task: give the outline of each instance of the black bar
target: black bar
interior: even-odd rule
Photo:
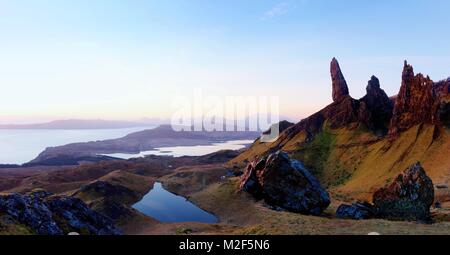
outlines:
[[[102,254],[106,251],[127,255],[136,254],[143,255],[152,254],[204,255],[202,254],[250,255],[255,254],[262,255],[285,254],[332,254],[344,252],[346,254],[358,254],[377,253],[381,255],[394,253],[403,254],[422,252],[429,254],[435,250],[445,248],[450,240],[450,236],[120,236],[116,237],[110,236],[63,236],[59,237],[41,236],[13,236],[7,237],[3,235],[0,239],[0,245],[3,251],[8,248],[16,253],[25,252],[32,254],[40,253],[49,254],[65,254],[69,252],[73,254]],[[181,249],[182,243],[187,241],[199,244],[195,249]],[[212,249],[203,249],[206,242],[213,243]],[[224,247],[225,240],[227,245],[234,245],[233,249]],[[262,247],[260,243],[268,243]]]

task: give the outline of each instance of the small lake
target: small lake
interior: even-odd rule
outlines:
[[[155,219],[161,222],[192,222],[213,223],[217,223],[218,221],[217,217],[212,214],[205,211],[190,202],[185,198],[171,193],[164,189],[161,183],[155,183],[153,189],[143,197],[143,199],[132,206],[142,213]]]
[[[165,147],[157,148],[154,150],[144,151],[137,154],[118,153],[110,154],[102,154],[102,155],[114,157],[124,159],[129,159],[134,158],[143,157],[147,155],[168,156],[180,157],[183,156],[201,156],[222,150],[238,150],[246,147],[254,142],[253,140],[236,140],[232,141],[228,141],[220,143],[214,143],[210,145],[186,146]]]

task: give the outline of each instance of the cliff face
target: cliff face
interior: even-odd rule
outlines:
[[[434,107],[436,98],[433,87],[434,87],[434,83],[428,76],[426,77],[421,74],[415,75],[414,72],[413,67],[405,62],[402,77],[402,82],[400,91],[397,97],[393,113],[393,117],[390,125],[389,132],[391,135],[395,135],[410,128],[415,125],[422,123],[433,124],[437,124],[438,121],[434,112],[435,107]]]
[[[392,117],[393,106],[393,102],[389,98],[385,92],[385,91],[381,89],[379,79],[373,75],[369,81],[366,89],[367,93],[360,101],[361,105],[359,113],[359,120],[363,123],[369,128],[375,131],[381,132],[382,134],[387,132],[387,128]]]
[[[447,126],[445,127],[450,128],[450,78],[447,79],[436,83],[434,87],[435,94],[437,98],[435,106],[436,114],[437,118],[438,118],[442,125]]]
[[[445,80],[440,81],[436,83],[435,82],[434,88],[437,98],[439,98],[441,100],[445,100],[450,94],[450,77]]]

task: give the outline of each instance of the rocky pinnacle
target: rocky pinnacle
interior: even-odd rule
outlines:
[[[437,101],[434,91],[434,82],[429,77],[419,73],[420,74],[415,75],[413,67],[405,61],[402,76],[402,81],[400,90],[398,94],[393,112],[393,117],[391,121],[389,133],[393,135],[397,134],[410,128],[415,125],[423,123],[432,124],[437,124],[436,112],[437,107],[434,105]]]
[[[333,97],[333,101],[336,102],[341,100],[341,99],[346,97],[349,93],[348,87],[344,77],[341,71],[338,61],[334,58],[332,59],[330,70],[332,79]]]

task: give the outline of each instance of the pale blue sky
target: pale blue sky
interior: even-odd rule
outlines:
[[[268,0],[157,0],[0,0],[0,122],[64,118],[138,119],[144,117],[170,117],[171,109],[169,103],[175,94],[191,95],[194,88],[202,88],[208,95],[276,95],[280,97],[282,114],[298,119],[316,111],[331,102],[331,89],[329,73],[329,63],[332,57],[337,57],[349,84],[351,93],[356,98],[363,97],[368,78],[374,74],[380,78],[382,87],[391,95],[398,93],[403,60],[408,59],[418,72],[426,73],[436,80],[450,76],[450,2],[443,0],[380,0],[376,1],[288,0],[284,1]]]

